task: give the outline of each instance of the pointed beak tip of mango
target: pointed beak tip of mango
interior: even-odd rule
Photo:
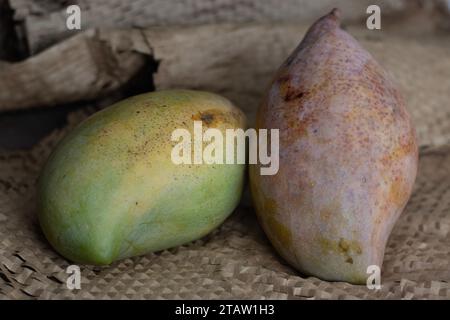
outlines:
[[[340,20],[341,18],[341,10],[337,8],[333,8],[330,13],[329,15],[336,19],[336,20]]]

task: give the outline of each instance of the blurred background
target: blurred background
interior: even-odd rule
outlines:
[[[450,0],[387,0],[383,1],[363,0],[318,1],[296,0],[174,0],[132,1],[110,0],[0,0],[0,149],[22,149],[31,147],[54,130],[66,126],[68,114],[83,110],[82,118],[87,114],[130,95],[157,89],[180,87],[208,90],[225,95],[247,112],[252,119],[262,92],[276,69],[302,38],[309,24],[335,7],[341,8],[344,27],[361,42],[396,79],[406,97],[416,125],[421,145],[444,144],[450,140]],[[381,30],[366,29],[367,7],[376,3],[381,9]],[[68,30],[66,23],[68,17],[67,6],[77,4],[81,10],[81,30]]]

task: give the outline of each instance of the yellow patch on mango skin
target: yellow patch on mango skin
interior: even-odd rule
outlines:
[[[417,151],[417,147],[416,142],[414,139],[410,139],[406,144],[403,144],[399,145],[392,150],[389,154],[383,157],[382,162],[386,164],[387,163],[394,162],[403,157],[413,154]]]
[[[281,245],[286,248],[292,247],[292,234],[288,227],[281,223],[277,219],[277,205],[274,200],[269,198],[265,198],[263,205],[263,218],[266,224],[270,230],[270,233],[275,239]]]
[[[329,220],[331,218],[332,212],[326,208],[320,211],[320,215],[321,219],[325,220]]]
[[[403,206],[404,204],[407,200],[408,199],[410,190],[404,181],[400,179],[396,178],[391,184],[389,189],[388,198],[388,203]]]
[[[341,211],[341,205],[338,199],[336,198],[331,201],[324,207],[321,209],[319,214],[321,219],[328,221],[334,216],[339,216]],[[311,187],[315,187],[313,183],[311,183]]]
[[[363,251],[361,246],[359,242],[355,240],[349,240],[342,238],[339,239],[339,241],[331,240],[323,237],[319,237],[318,242],[321,248],[324,253],[336,253],[342,255],[347,263],[353,264],[353,257],[356,255],[361,255]]]
[[[349,241],[345,239],[341,238],[338,244],[340,251],[347,253],[353,252],[359,255],[362,254],[362,249],[360,243],[354,240],[350,241]]]
[[[249,182],[254,204],[258,218],[258,219],[270,241],[277,251],[280,254],[287,259],[295,260],[294,240],[294,236],[291,230],[288,226],[280,221],[284,222],[279,215],[280,209],[281,209],[275,200],[266,196],[260,186],[258,179],[250,179]],[[260,170],[254,165],[250,165],[250,174],[258,175],[258,178],[262,176],[255,172]]]

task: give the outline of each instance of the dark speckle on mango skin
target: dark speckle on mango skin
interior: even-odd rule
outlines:
[[[322,250],[324,254],[334,253],[342,256],[342,258],[346,263],[353,264],[353,257],[362,254],[363,250],[359,242],[355,240],[348,240],[341,237],[338,241],[334,241],[324,237],[319,237],[318,243],[320,243]]]
[[[277,207],[277,221],[291,231],[290,245],[280,248],[281,238],[278,231],[267,223],[264,229],[274,245],[283,257],[301,272],[329,280],[346,281],[354,283],[365,283],[367,266],[372,265],[382,266],[384,249],[393,226],[408,201],[416,176],[418,160],[418,151],[414,127],[407,112],[404,100],[391,78],[366,50],[361,47],[354,38],[339,27],[339,21],[335,11],[316,22],[309,30],[302,42],[279,69],[259,108],[256,120],[257,128],[280,130],[280,168],[275,176],[260,176],[259,165],[250,166],[250,174],[252,193],[260,221],[268,221],[272,215],[264,206],[263,194],[273,201],[273,207]]]
[[[226,112],[226,113],[221,110],[215,109],[207,109],[192,115],[191,119],[195,121],[202,121],[202,125],[209,127],[216,127],[222,123],[226,121],[240,121],[242,116],[238,113],[234,112]]]

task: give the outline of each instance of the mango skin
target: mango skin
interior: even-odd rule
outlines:
[[[258,218],[265,232],[278,253],[294,267],[304,274],[318,277],[325,280],[365,284],[369,275],[366,269],[371,265],[382,266],[386,243],[396,221],[402,212],[412,192],[418,165],[418,150],[414,128],[406,109],[404,99],[390,77],[365,49],[361,47],[354,38],[339,28],[338,10],[334,10],[312,26],[301,43],[278,71],[258,111],[256,128],[279,129],[280,139],[280,158],[278,174],[271,176],[260,176],[260,165],[251,165],[249,169],[251,190]]]
[[[140,95],[127,99],[98,112],[87,119],[61,141],[49,158],[38,181],[38,214],[41,227],[47,239],[60,254],[72,261],[85,264],[106,265],[117,260],[177,246],[202,237],[220,225],[232,212],[239,202],[243,185],[245,165],[232,164],[206,165],[175,165],[171,160],[172,147],[178,142],[171,142],[172,130],[185,127],[193,136],[193,121],[205,119],[203,128],[214,127],[225,133],[225,129],[245,128],[245,115],[224,98],[211,93],[185,90],[167,90]]]

